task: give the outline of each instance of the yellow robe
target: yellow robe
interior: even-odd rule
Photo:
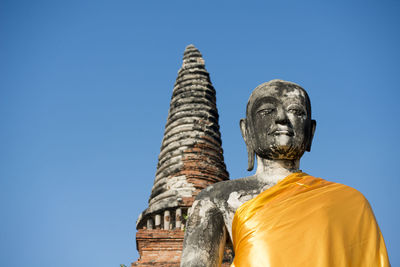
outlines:
[[[368,267],[377,267],[390,266],[383,238],[369,203],[361,193],[350,187],[340,184],[313,177],[301,172],[297,172],[288,176],[274,186],[240,206],[234,215],[232,232],[235,256],[232,267],[294,267],[298,266],[307,267],[337,267],[341,266]]]

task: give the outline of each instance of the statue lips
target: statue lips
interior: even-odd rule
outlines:
[[[294,133],[292,129],[286,127],[284,128],[275,128],[267,134],[270,135],[276,136],[281,135],[294,136]]]

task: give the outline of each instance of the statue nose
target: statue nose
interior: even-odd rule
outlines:
[[[276,123],[283,124],[288,124],[289,122],[287,115],[284,109],[282,108],[278,108],[277,110]]]

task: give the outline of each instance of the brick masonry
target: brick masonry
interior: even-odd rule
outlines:
[[[182,245],[184,236],[184,230],[156,230],[138,229],[136,236],[137,247],[141,258],[136,263],[132,263],[132,267],[139,266],[179,266],[182,249]],[[232,249],[232,245],[228,242],[226,249],[222,266],[226,267],[230,266],[233,256]]]

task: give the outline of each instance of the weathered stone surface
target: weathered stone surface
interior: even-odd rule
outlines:
[[[165,128],[164,136],[161,146],[155,178],[147,209],[140,215],[136,225],[138,230],[136,237],[137,247],[141,258],[131,266],[179,266],[181,256],[184,231],[188,210],[192,205],[195,198],[201,190],[212,184],[230,179],[224,161],[219,129],[215,90],[211,82],[201,54],[193,45],[188,45],[184,53],[183,63],[175,83],[171,99],[169,112]],[[233,249],[229,240],[226,247],[223,266],[230,266],[233,256]]]

